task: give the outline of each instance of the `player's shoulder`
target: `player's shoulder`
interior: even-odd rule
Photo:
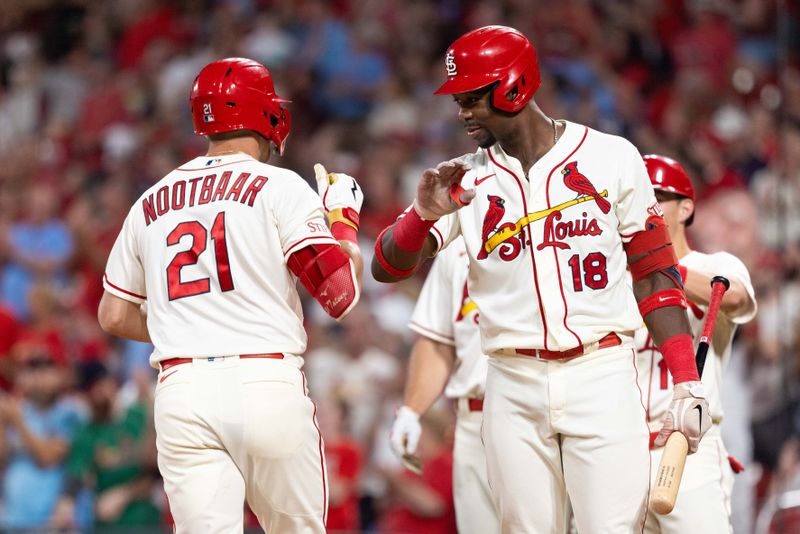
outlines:
[[[306,189],[310,188],[310,184],[296,172],[290,169],[273,165],[266,163],[257,162],[259,172],[273,182],[274,187],[287,188],[301,188]]]
[[[697,251],[693,251],[681,258],[680,263],[688,267],[694,267],[698,269],[723,273],[744,273],[749,275],[748,269],[742,260],[733,254],[726,251],[719,251],[711,253],[705,253]]]
[[[608,150],[616,151],[622,153],[639,155],[638,150],[632,142],[622,136],[602,131],[577,123],[573,123],[569,121],[563,121],[567,123],[567,127],[578,131],[578,133],[585,132],[585,140],[584,145],[588,148],[600,150],[606,153],[606,157],[608,157]]]

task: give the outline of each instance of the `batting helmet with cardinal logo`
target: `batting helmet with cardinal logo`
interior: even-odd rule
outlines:
[[[500,110],[512,113],[518,112],[528,103],[540,85],[540,75],[535,49],[529,40],[520,32],[512,28],[504,26],[486,26],[469,32],[454,41],[447,52],[445,60],[447,80],[434,94],[453,94],[474,91],[497,83],[491,101],[493,106]]]

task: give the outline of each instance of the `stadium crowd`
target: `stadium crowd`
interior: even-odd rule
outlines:
[[[410,202],[419,172],[450,156],[476,149],[456,121],[457,106],[448,98],[431,95],[444,76],[442,56],[447,44],[466,30],[492,23],[510,24],[529,36],[537,47],[544,79],[535,99],[548,114],[628,137],[644,153],[669,154],[688,166],[699,192],[699,209],[691,233],[694,248],[704,251],[726,250],[740,257],[751,271],[759,303],[759,317],[740,331],[726,385],[726,443],[748,469],[738,477],[733,507],[736,532],[749,533],[758,513],[779,493],[800,487],[800,4],[795,0],[493,0],[172,0],[31,0],[1,3],[0,18],[0,529],[90,531],[95,525],[124,532],[168,531],[169,511],[158,474],[151,411],[155,371],[148,366],[149,346],[106,337],[95,320],[106,258],[131,203],[153,182],[205,149],[205,141],[192,133],[187,97],[194,76],[208,61],[240,55],[262,61],[273,73],[279,94],[291,98],[292,130],[284,157],[274,161],[312,180],[314,162],[356,176],[366,193],[360,236],[365,253],[380,230]],[[363,301],[348,319],[337,325],[309,305],[306,320],[310,336],[305,369],[325,440],[331,492],[328,528],[333,532],[454,533],[451,477],[452,411],[444,403],[426,417],[420,451],[426,472],[422,478],[403,471],[388,447],[389,428],[401,398],[411,333],[406,326],[423,274],[401,285],[381,285],[366,276]]]

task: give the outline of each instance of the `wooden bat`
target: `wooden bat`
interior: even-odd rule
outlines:
[[[663,452],[650,498],[650,509],[654,512],[661,515],[669,514],[674,508],[678,493],[688,451],[688,441],[681,432],[673,432],[668,439]],[[696,352],[696,362],[698,374],[701,378],[712,333],[723,295],[730,285],[729,281],[725,277],[716,276],[711,279],[712,292],[706,317]]]

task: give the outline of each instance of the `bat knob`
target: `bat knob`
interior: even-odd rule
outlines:
[[[730,282],[729,281],[726,277],[717,275],[712,278],[711,283],[712,288],[715,284],[719,283],[723,284],[726,290],[728,290],[730,286]]]

